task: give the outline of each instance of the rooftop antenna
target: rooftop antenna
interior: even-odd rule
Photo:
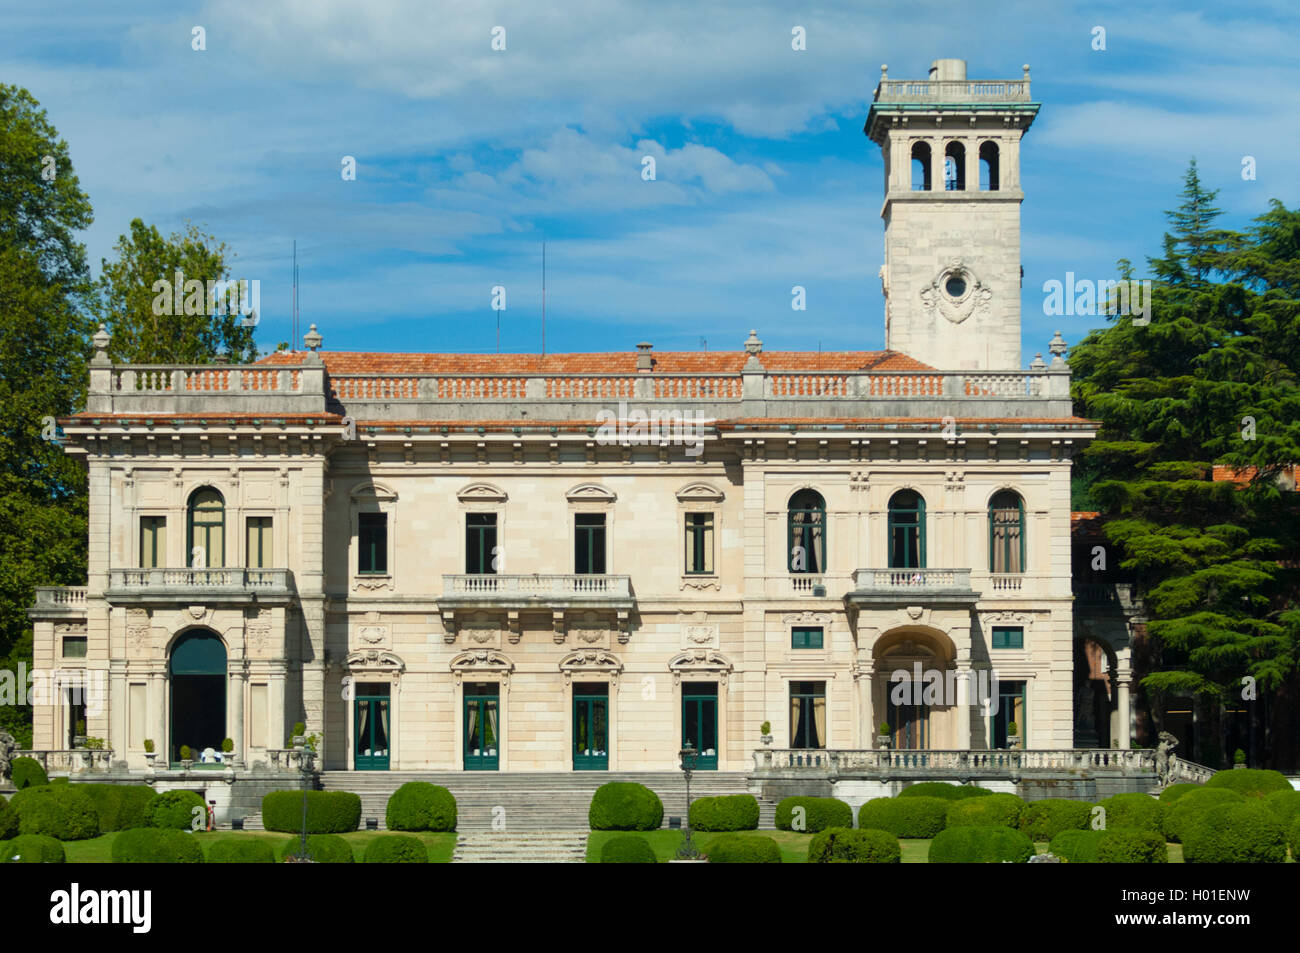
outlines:
[[[292,300],[291,305],[291,351],[297,352],[299,320],[298,307],[298,267],[296,255],[296,238],[293,242]]]
[[[542,245],[542,301],[541,356],[544,361],[545,355],[545,332],[546,310],[546,242],[544,238]]]

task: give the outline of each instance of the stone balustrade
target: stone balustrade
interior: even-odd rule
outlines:
[[[47,775],[65,775],[99,771],[107,771],[111,768],[114,754],[113,749],[83,749],[27,750],[18,750],[15,756],[32,758],[41,764]]]
[[[86,605],[87,587],[37,587],[35,591],[35,604],[38,609],[84,609]]]
[[[111,603],[120,604],[138,601],[186,603],[195,599],[201,599],[206,602],[247,602],[255,599],[272,605],[287,602],[295,593],[291,570],[270,568],[214,567],[199,568],[110,569],[106,596]]]
[[[761,779],[863,779],[880,780],[905,778],[941,780],[1000,779],[1013,780],[1025,775],[1059,776],[1083,771],[1094,775],[1137,776],[1154,776],[1156,769],[1155,751],[1148,749],[1092,749],[904,750],[892,749],[836,750],[760,748],[754,751],[755,777]],[[1206,777],[1214,772],[1205,767]]]
[[[443,576],[443,597],[459,596],[515,599],[563,597],[607,597],[617,599],[631,599],[631,584],[629,575],[579,574],[447,574]]]
[[[1030,82],[1027,77],[1022,79],[951,80],[891,80],[882,78],[876,90],[874,101],[878,103],[1009,103],[1030,102]]]

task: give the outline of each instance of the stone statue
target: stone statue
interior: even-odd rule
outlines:
[[[7,781],[11,778],[12,762],[19,747],[12,735],[4,731],[0,731],[0,783]]]
[[[1158,784],[1163,788],[1171,782],[1173,770],[1173,760],[1172,751],[1178,746],[1178,739],[1167,731],[1160,731],[1158,738],[1158,745],[1156,749],[1156,761],[1155,766]]]

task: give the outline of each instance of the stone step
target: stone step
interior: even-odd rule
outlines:
[[[584,830],[524,833],[482,832],[467,833],[459,835],[452,863],[555,863],[559,862],[584,863],[587,834]]]

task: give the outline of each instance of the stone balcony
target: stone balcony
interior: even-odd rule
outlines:
[[[860,608],[886,607],[918,604],[973,607],[982,595],[972,588],[970,568],[869,568],[855,570],[852,576],[852,589],[844,596],[845,604]]]
[[[287,569],[233,568],[202,568],[110,569],[109,585],[104,597],[113,605],[188,605],[193,604],[216,605],[287,605],[293,600],[296,592],[291,571]]]
[[[58,621],[63,620],[81,620],[86,618],[87,587],[37,587],[35,591],[35,605],[27,611],[30,618]]]
[[[1058,776],[1064,773],[1085,771],[1095,775],[1154,776],[1156,769],[1156,752],[1149,749],[1086,749],[910,750],[886,749],[849,750],[761,748],[753,752],[755,763],[754,777],[761,779],[932,779],[953,781],[1015,779],[1024,775],[1040,774]]]
[[[436,601],[449,631],[454,627],[458,612],[481,610],[506,610],[511,630],[517,630],[519,612],[532,610],[551,611],[558,629],[563,623],[564,612],[572,610],[610,610],[616,615],[620,631],[625,631],[629,614],[635,603],[629,575],[583,574],[443,574],[443,592]]]

